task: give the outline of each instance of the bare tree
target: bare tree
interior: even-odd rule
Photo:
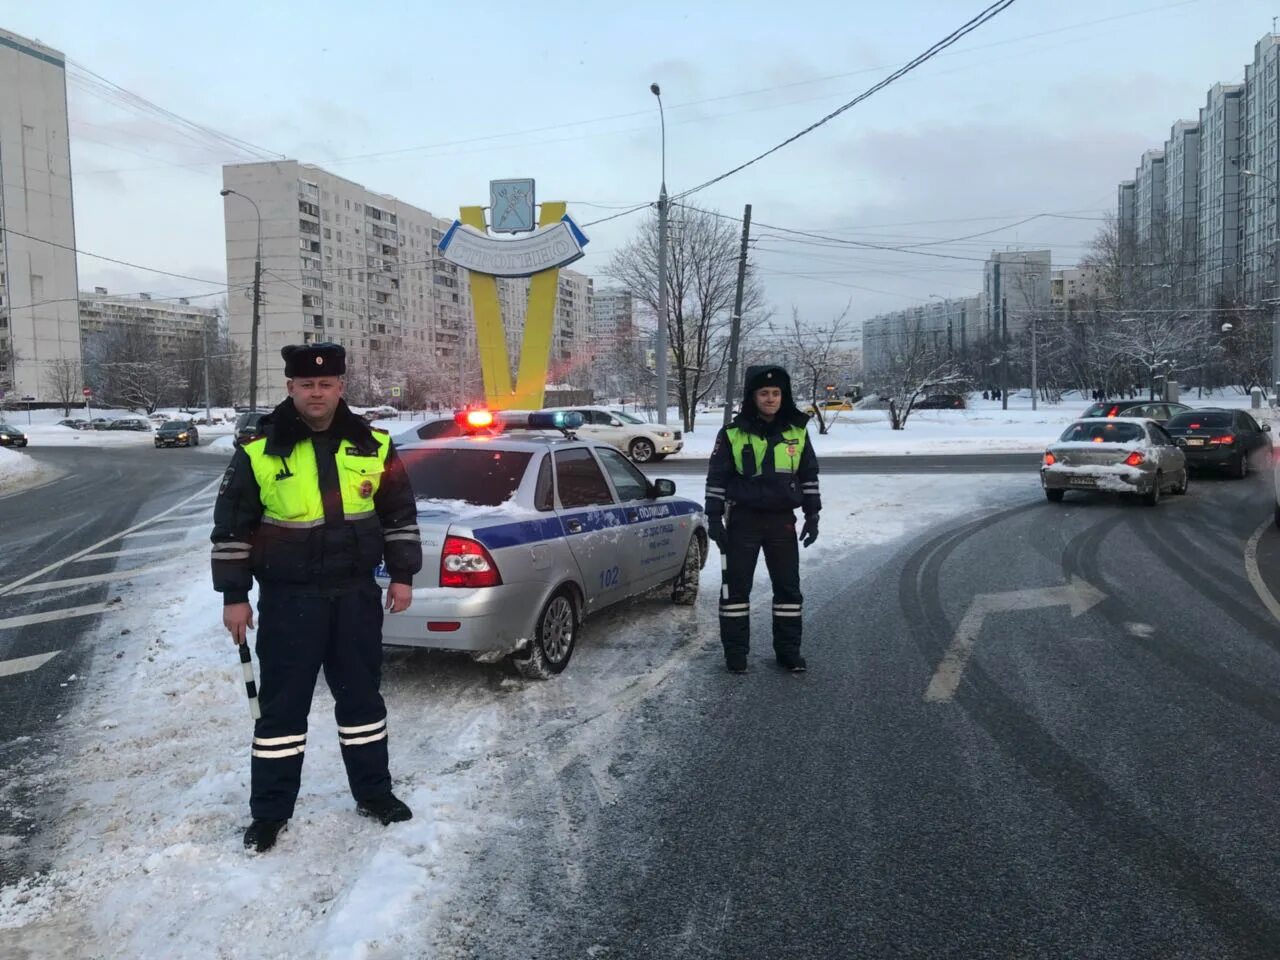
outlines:
[[[19,358],[17,351],[13,348],[10,339],[0,340],[0,392],[7,394],[13,391],[16,383],[16,376],[15,369],[16,363]]]
[[[841,371],[849,365],[849,356],[845,346],[851,339],[850,302],[825,326],[813,327],[802,322],[798,308],[793,307],[791,323],[784,331],[783,340],[784,348],[789,360],[791,377],[796,400],[812,407],[821,434],[827,433],[835,412],[826,410],[821,402],[829,397],[828,385],[841,380]]]
[[[1140,314],[1118,320],[1102,335],[1105,348],[1121,361],[1127,361],[1133,371],[1145,381],[1153,398],[1156,394],[1156,380],[1170,380],[1178,371],[1199,366],[1203,355],[1209,347],[1205,330],[1187,314],[1171,315],[1160,312]]]
[[[247,352],[231,338],[225,326],[220,326],[216,336],[212,341],[209,371],[212,403],[221,406],[233,406],[246,396],[248,384],[248,363]]]
[[[50,395],[63,406],[64,417],[70,416],[71,405],[78,405],[82,402],[84,381],[80,362],[67,359],[58,359],[49,363],[44,372],[45,385]]]
[[[143,327],[131,325],[110,326],[86,341],[84,353],[87,379],[95,394],[108,404],[153,412],[181,377],[173,356],[157,353],[154,335]]]
[[[890,336],[888,370],[882,375],[887,387],[881,389],[881,396],[888,395],[890,423],[893,430],[904,430],[917,401],[936,387],[950,385],[961,386],[967,383],[967,379],[944,349],[940,349],[930,331],[925,331],[920,322]]]
[[[723,382],[727,361],[729,330],[735,299],[740,237],[731,220],[711,212],[679,204],[677,222],[668,241],[668,341],[680,415],[685,431],[693,431],[698,403],[712,395]],[[658,234],[656,215],[646,222],[636,237],[615,254],[606,273],[632,291],[635,298],[647,306],[651,316],[658,317]],[[749,268],[743,298],[742,325],[744,335],[764,319],[763,293]]]

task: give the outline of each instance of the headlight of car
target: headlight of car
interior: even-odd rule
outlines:
[[[9,435],[7,434],[0,433],[0,440],[5,440],[10,439]]]
[[[673,433],[668,431],[659,431],[657,435],[665,439],[673,439]]]
[[[177,439],[184,440],[188,438],[188,435],[185,431],[177,436]]]

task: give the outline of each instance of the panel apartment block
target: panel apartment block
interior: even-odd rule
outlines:
[[[1197,299],[1200,305],[1210,307],[1221,301],[1235,301],[1241,292],[1240,236],[1242,215],[1241,198],[1242,120],[1243,86],[1218,83],[1209,90],[1205,106],[1200,111],[1200,148],[1201,152],[1198,213],[1198,240]]]
[[[0,353],[12,359],[0,367],[0,391],[47,400],[46,371],[53,360],[81,360],[77,297],[78,289],[64,57],[60,52],[0,29]]]

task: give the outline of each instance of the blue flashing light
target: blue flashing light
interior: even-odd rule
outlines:
[[[576,411],[566,412],[562,411],[548,412],[544,411],[529,413],[527,423],[528,428],[533,429],[573,430],[581,427],[584,421],[582,415]]]

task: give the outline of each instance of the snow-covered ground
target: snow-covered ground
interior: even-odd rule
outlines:
[[[46,837],[58,850],[51,871],[0,890],[0,956],[201,958],[413,958],[432,955],[443,899],[466,894],[469,862],[493,833],[514,834],[522,788],[549,774],[545,766],[587,756],[593,769],[607,769],[615,739],[659,686],[705,682],[705,671],[719,671],[716,607],[719,558],[709,558],[697,605],[679,609],[660,599],[643,599],[589,620],[568,671],[552,682],[523,681],[504,665],[480,665],[463,656],[391,650],[384,672],[396,790],[415,812],[413,821],[387,828],[357,817],[345,785],[327,689],[318,685],[300,801],[289,830],[273,853],[258,858],[243,851],[239,835],[247,822],[249,720],[238,659],[220,623],[220,601],[208,585],[206,527],[196,524],[175,547],[179,564],[161,575],[141,575],[123,589],[120,612],[106,616],[92,641],[97,652],[90,675],[65,679],[88,687],[78,708],[60,719],[67,811]],[[825,480],[821,539],[802,556],[802,576],[951,518],[1040,497],[1033,470],[1025,476],[833,476]],[[767,620],[768,590],[754,593],[757,619]],[[684,494],[701,498],[701,480],[682,482]],[[538,830],[568,829],[551,812]],[[17,837],[0,837],[0,851],[21,844]],[[213,487],[193,501],[205,509]]]
[[[19,450],[7,448],[0,448],[0,496],[20,488],[28,489],[43,483],[57,475],[54,471],[38,463],[25,453]]]

